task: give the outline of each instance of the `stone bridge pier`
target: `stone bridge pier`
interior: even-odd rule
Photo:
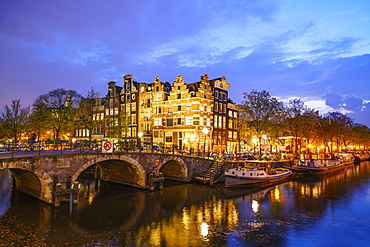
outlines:
[[[15,189],[32,196],[52,205],[59,206],[62,201],[72,199],[74,204],[78,202],[77,196],[79,189],[77,180],[81,173],[87,169],[95,165],[98,177],[102,180],[132,186],[137,188],[153,190],[155,187],[162,188],[164,179],[186,182],[192,182],[196,176],[200,176],[211,167],[213,161],[206,159],[176,155],[149,153],[116,153],[110,154],[94,153],[88,154],[64,154],[2,159],[0,161],[0,169],[9,169],[13,174]]]

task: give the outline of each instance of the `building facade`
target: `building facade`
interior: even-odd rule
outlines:
[[[123,78],[123,87],[119,87],[112,81],[108,83],[108,92],[104,100],[105,104],[104,116],[99,115],[99,120],[104,119],[105,127],[103,139],[111,139],[143,144],[150,146],[157,146],[170,149],[197,150],[210,151],[218,153],[231,153],[239,151],[239,141],[237,126],[238,111],[236,105],[228,98],[229,85],[224,77],[209,80],[207,73],[202,76],[200,81],[187,84],[179,74],[173,83],[163,82],[157,76],[152,83],[139,83],[134,81],[132,75],[126,74]],[[77,133],[83,133],[80,129]],[[96,136],[103,137],[94,133]]]

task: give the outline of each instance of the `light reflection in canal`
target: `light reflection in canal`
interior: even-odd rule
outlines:
[[[257,189],[226,189],[221,185],[210,187],[199,184],[183,184],[167,183],[163,191],[145,192],[111,184],[103,183],[87,177],[80,177],[81,187],[78,205],[71,209],[66,205],[56,209],[20,194],[9,192],[9,173],[2,172],[1,194],[0,199],[2,216],[0,220],[0,229],[5,239],[2,244],[22,246],[155,246],[336,246],[366,246],[369,241],[370,223],[370,162],[356,166],[352,166],[340,173],[322,177],[308,177],[298,178],[291,181],[267,188]]]

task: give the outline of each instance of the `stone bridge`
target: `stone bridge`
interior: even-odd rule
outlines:
[[[209,169],[214,161],[208,159],[170,154],[150,153],[75,153],[71,154],[59,154],[0,159],[0,169],[9,169],[13,174],[15,189],[35,197],[50,204],[58,206],[59,202],[58,195],[62,195],[63,190],[65,195],[78,192],[78,184],[75,182],[82,172],[91,167],[95,167],[95,171],[99,178],[106,181],[115,182],[144,189],[151,189],[152,184],[151,180],[154,169],[154,174],[160,172],[165,179],[187,182],[193,181],[196,176],[200,176]]]

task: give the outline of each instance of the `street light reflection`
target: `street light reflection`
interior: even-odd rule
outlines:
[[[203,237],[205,241],[209,241],[207,237],[208,233],[208,228],[209,228],[208,224],[204,221],[203,221],[200,226],[201,230],[201,234]]]
[[[252,200],[252,208],[253,212],[257,213],[259,209],[259,204],[256,200]]]
[[[280,202],[280,191],[278,186],[276,186],[274,192],[274,198],[276,202]]]

